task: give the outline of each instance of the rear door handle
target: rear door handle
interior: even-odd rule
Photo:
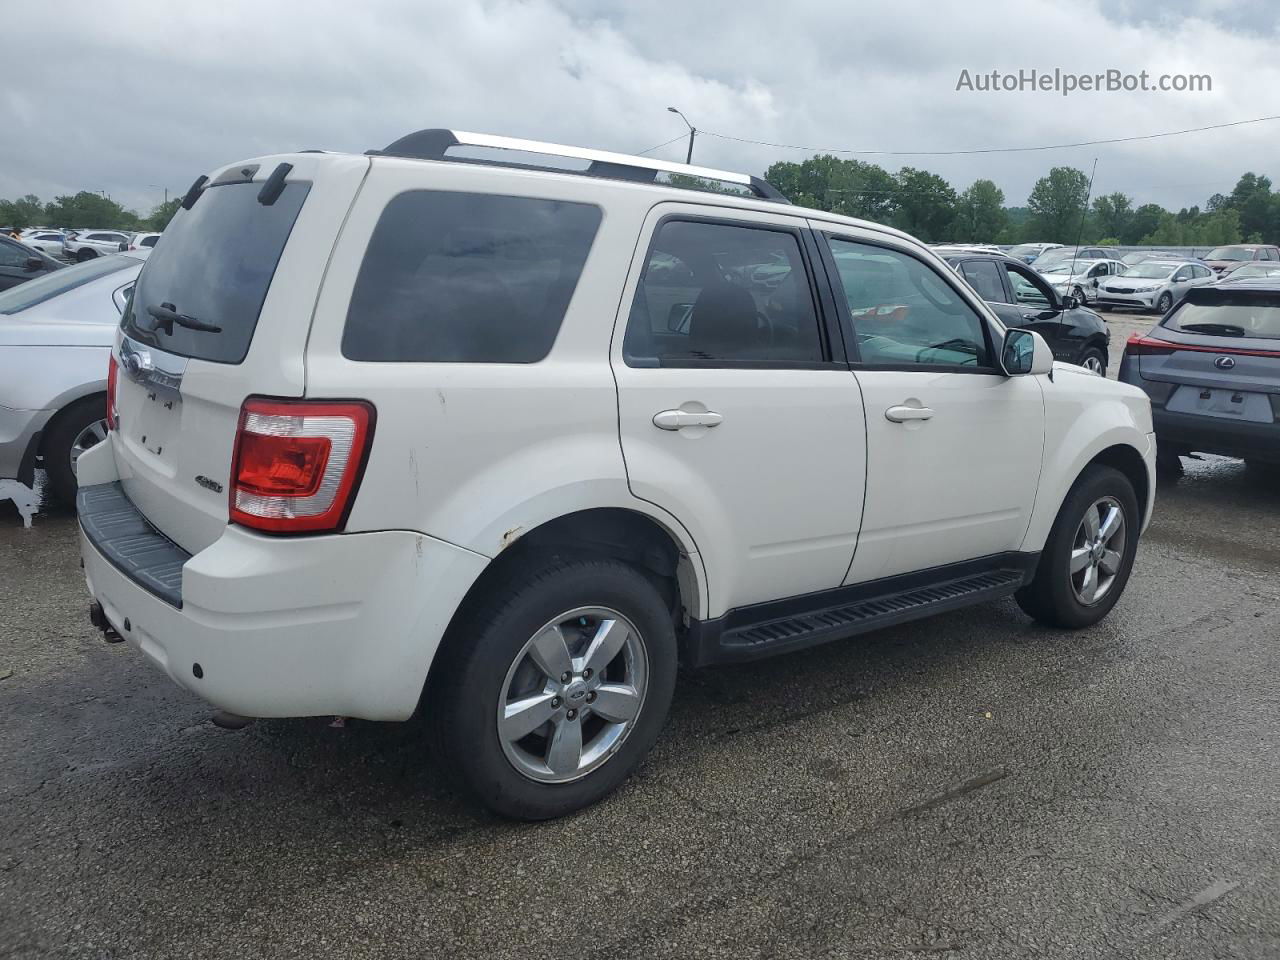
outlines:
[[[885,412],[885,416],[888,421],[899,423],[910,421],[921,421],[931,419],[935,412],[930,408],[916,406],[898,405],[888,408]]]
[[[653,424],[663,430],[675,431],[685,427],[699,426],[712,427],[718,426],[723,420],[723,416],[714,411],[696,412],[690,412],[677,409],[672,409],[659,412],[653,416]]]

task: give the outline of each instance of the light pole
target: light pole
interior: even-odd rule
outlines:
[[[685,122],[689,129],[689,139],[686,160],[686,164],[691,164],[692,154],[696,133],[696,129],[687,119],[682,112],[673,106],[668,106],[668,111],[677,115]]]
[[[160,185],[152,184],[147,184],[147,186],[158,189],[162,189],[164,192],[164,202],[166,206],[168,202],[168,188]]]

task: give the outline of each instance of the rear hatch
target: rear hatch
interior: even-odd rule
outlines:
[[[1127,348],[1152,399],[1171,412],[1258,423],[1271,423],[1280,420],[1280,291],[1273,283],[1251,288],[1243,286],[1193,288],[1183,302],[1146,335],[1132,339]]]
[[[125,493],[155,527],[190,553],[196,553],[219,538],[228,521],[228,491],[235,436],[243,402],[248,396],[301,397],[306,392],[305,347],[315,303],[331,250],[369,165],[367,158],[312,153],[255,159],[213,173],[188,208],[180,209],[144,267],[123,318],[116,356],[118,362],[113,449]]]

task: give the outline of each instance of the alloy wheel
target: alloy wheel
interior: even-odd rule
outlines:
[[[1074,596],[1082,605],[1091,606],[1101,601],[1113,587],[1122,567],[1127,535],[1124,511],[1117,498],[1106,496],[1096,501],[1086,510],[1075,536],[1069,562],[1069,575]]]
[[[614,609],[591,606],[567,611],[545,624],[524,644],[508,671],[497,703],[497,728],[504,755],[520,774],[543,783],[564,783],[582,778],[608,761],[632,732],[644,705],[648,676],[648,654],[642,635],[626,617]]]
[[[1104,376],[1104,369],[1102,359],[1096,354],[1090,352],[1083,360],[1081,365],[1087,370],[1100,376]]]
[[[105,419],[99,419],[89,424],[74,438],[69,451],[69,460],[72,476],[76,475],[78,458],[85,452],[105,440],[107,435],[108,427]]]

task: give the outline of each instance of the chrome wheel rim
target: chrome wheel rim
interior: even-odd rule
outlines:
[[[1101,601],[1111,592],[1120,573],[1124,555],[1127,535],[1124,511],[1119,501],[1108,495],[1096,501],[1087,509],[1075,535],[1069,563],[1069,576],[1076,599],[1085,606],[1092,606]]]
[[[1080,303],[1083,304],[1087,303],[1087,299],[1084,292],[1083,288],[1077,286],[1073,288],[1072,296]]]
[[[1082,364],[1084,368],[1099,375],[1103,375],[1103,367],[1101,359],[1093,354],[1086,356]]]
[[[497,732],[505,756],[517,771],[534,781],[561,784],[579,779],[599,768],[617,752],[633,730],[643,708],[647,687],[648,661],[644,638],[632,623],[618,611],[606,607],[590,606],[570,610],[545,623],[524,645],[506,673],[497,704]]]
[[[100,419],[89,424],[74,438],[69,451],[69,464],[72,474],[76,476],[78,459],[85,452],[105,440],[107,435],[108,427],[105,419]]]

